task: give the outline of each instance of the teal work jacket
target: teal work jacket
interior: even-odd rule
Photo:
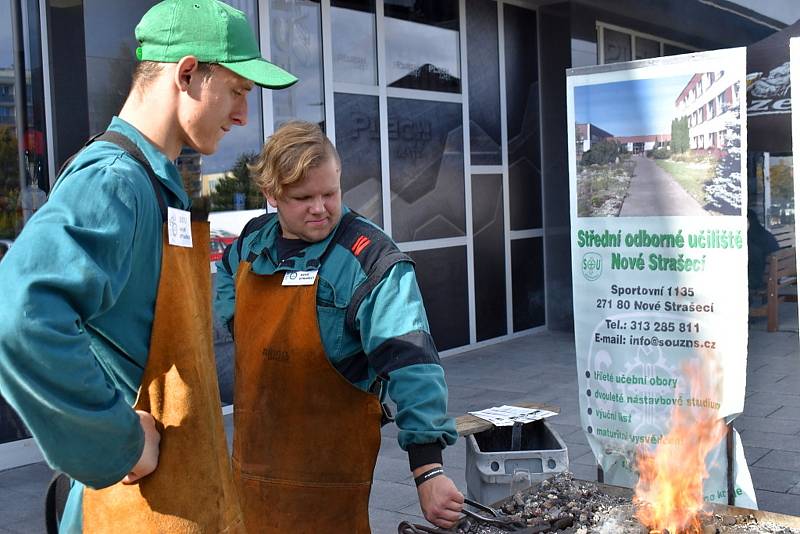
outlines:
[[[147,360],[156,295],[161,271],[162,217],[147,172],[127,153],[109,142],[95,142],[80,153],[61,174],[46,204],[31,218],[0,265],[0,392],[19,415],[36,440],[50,466],[91,487],[103,488],[121,480],[139,459],[143,446],[143,434],[133,406]],[[115,116],[108,128],[126,135],[140,148],[159,177],[163,197],[170,207],[190,208],[177,167],[129,124]],[[74,485],[61,526],[62,533],[81,531],[81,483]]]
[[[332,365],[354,385],[367,392],[380,376],[395,406],[399,445],[408,452],[411,465],[441,462],[441,449],[456,442],[457,434],[453,419],[447,416],[447,388],[442,367],[430,333],[427,319],[412,263],[380,229],[359,216],[342,232],[333,231],[325,240],[310,244],[290,259],[279,259],[276,242],[281,230],[277,216],[269,214],[251,222],[239,239],[226,249],[222,259],[217,263],[215,313],[222,324],[231,324],[235,311],[235,276],[241,259],[251,259],[252,271],[260,276],[289,271],[318,270],[317,313],[322,343]],[[391,255],[397,260],[377,279],[374,274],[379,261]],[[350,211],[344,206],[343,216]]]

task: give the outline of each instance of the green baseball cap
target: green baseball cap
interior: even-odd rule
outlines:
[[[139,44],[136,53],[138,60],[168,63],[175,63],[185,56],[195,56],[201,62],[219,64],[260,86],[273,89],[286,88],[297,82],[297,78],[287,71],[262,58],[255,36],[244,13],[218,0],[164,0],[148,10],[134,30]]]

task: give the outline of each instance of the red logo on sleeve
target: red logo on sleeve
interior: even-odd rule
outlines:
[[[351,249],[355,256],[358,256],[367,246],[371,244],[371,240],[365,236],[362,235],[356,240]]]

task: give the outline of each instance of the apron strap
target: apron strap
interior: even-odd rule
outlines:
[[[158,176],[143,153],[135,143],[125,135],[115,131],[107,130],[91,137],[84,145],[81,150],[69,157],[59,169],[57,176],[60,176],[69,165],[80,153],[84,149],[94,142],[101,141],[112,143],[120,148],[132,157],[144,168],[147,173],[159,206],[159,211],[163,222],[167,221],[167,206],[160,188]]]
[[[167,221],[167,207],[159,186],[159,179],[157,175],[147,159],[136,144],[128,137],[116,131],[107,131],[93,139],[93,141],[105,141],[116,145],[121,148],[137,161],[143,167],[147,173],[156,196],[163,222]]]
[[[71,484],[68,476],[58,471],[53,477],[48,485],[45,497],[45,525],[47,534],[58,534],[60,522],[64,511]]]
[[[320,257],[315,267],[319,268],[332,250],[339,241],[343,233],[358,216],[358,214],[352,210],[342,216],[334,234],[326,249]],[[314,260],[309,261],[309,267],[311,265]]]

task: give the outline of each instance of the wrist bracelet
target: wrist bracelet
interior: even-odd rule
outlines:
[[[440,475],[444,475],[443,467],[439,466],[431,469],[414,478],[415,485],[418,487],[425,482]]]

